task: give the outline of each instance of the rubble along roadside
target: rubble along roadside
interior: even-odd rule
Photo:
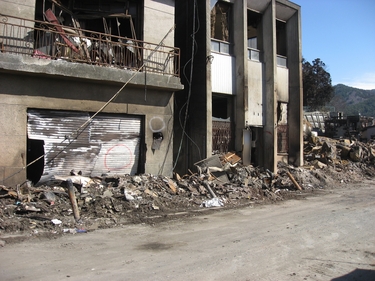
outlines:
[[[0,186],[0,246],[10,243],[35,238],[55,238],[61,235],[78,234],[105,228],[119,227],[134,223],[145,223],[152,224],[177,217],[196,215],[203,211],[233,208],[279,202],[284,200],[300,198],[324,190],[373,178],[375,174],[375,143],[362,143],[355,140],[335,140],[323,137],[310,136],[304,143],[304,154],[305,162],[303,167],[295,167],[279,162],[277,173],[258,167],[243,165],[240,157],[234,153],[217,154],[196,164],[198,172],[181,176],[175,173],[173,178],[160,175],[145,174],[132,176],[124,175],[95,177],[91,178],[76,174],[72,171],[71,175],[56,176],[51,180],[35,187],[29,181],[15,187]],[[69,190],[69,182],[73,185]]]

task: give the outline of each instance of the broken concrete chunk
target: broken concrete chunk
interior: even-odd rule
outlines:
[[[126,189],[124,189],[124,192],[125,198],[127,201],[131,201],[135,200],[135,199],[131,193],[131,191]]]
[[[161,209],[156,205],[153,203],[152,205],[152,209],[157,210]]]
[[[109,197],[109,198],[113,196],[113,194],[110,190],[106,190],[106,192],[105,190],[102,196],[103,198],[108,197]]]
[[[220,207],[224,206],[224,204],[222,200],[217,197],[213,198],[209,200],[207,200],[203,202],[202,201],[201,207],[207,207],[205,208],[214,207]]]
[[[315,160],[310,163],[313,164],[314,167],[319,169],[323,169],[327,167],[327,165],[323,163],[318,160]]]
[[[62,221],[58,219],[52,219],[51,221],[54,225],[58,225],[62,224]]]
[[[341,151],[340,155],[341,159],[347,159],[349,158],[349,154],[351,150],[351,148],[347,146],[340,146],[339,149],[340,147]]]
[[[349,154],[350,155],[350,159],[355,162],[357,162],[361,161],[362,157],[363,157],[363,153],[362,148],[361,146],[353,146],[352,149]]]
[[[28,205],[24,205],[24,210],[29,211],[35,212],[39,212],[42,210],[39,208],[35,208],[37,207],[30,205],[32,206]]]
[[[322,146],[321,153],[325,155],[326,158],[332,160],[332,159],[336,159],[336,147],[331,144],[332,143],[324,142]]]
[[[142,182],[142,178],[138,176],[135,176],[132,178],[133,182],[134,182],[138,184]]]
[[[55,196],[54,192],[50,191],[47,191],[43,192],[43,197],[45,200],[51,204],[55,204],[54,203],[56,200],[56,194]]]

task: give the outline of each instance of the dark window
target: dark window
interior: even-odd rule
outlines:
[[[211,38],[212,50],[214,51],[228,54],[231,53],[231,48],[230,44],[232,40],[232,34],[231,36],[232,29],[231,6],[230,4],[223,2],[217,2],[211,11]]]

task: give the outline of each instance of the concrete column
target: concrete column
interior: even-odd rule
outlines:
[[[26,106],[17,104],[16,99],[10,100],[9,102],[1,95],[2,104],[0,104],[0,128],[1,132],[0,143],[0,184],[8,186],[14,186],[25,181],[26,177],[26,169],[23,168],[27,165],[26,152],[27,147],[26,143],[27,137],[27,117]]]
[[[289,140],[289,163],[298,166],[303,165],[303,101],[302,68],[301,64],[302,58],[301,49],[301,13],[299,8],[296,13],[289,19],[286,25],[287,33],[287,51],[289,74],[289,106],[288,110]]]
[[[233,36],[234,48],[235,66],[236,85],[235,95],[236,93],[235,102],[235,151],[242,151],[242,131],[245,127],[248,113],[248,80],[247,47],[247,1],[243,0],[234,1],[233,8],[233,13],[234,17],[233,24]]]
[[[183,91],[175,95],[175,119],[174,134],[175,138],[174,155],[178,159],[175,171],[178,173],[185,173],[190,169],[195,169],[194,163],[211,156],[212,148],[212,107],[211,66],[207,59],[211,53],[211,43],[210,0],[196,1],[198,14],[200,15],[196,15],[195,28],[193,32],[194,4],[193,0],[186,1],[176,1],[176,46],[181,47],[181,69],[185,69],[185,74],[181,73],[181,78],[185,87]],[[184,121],[187,102],[188,100],[188,116],[185,133],[178,122]],[[192,61],[192,35],[194,31],[195,40],[194,51],[195,55]],[[193,76],[190,89],[189,82],[191,67],[193,67]],[[199,32],[197,27],[198,21],[197,17],[199,17]],[[181,136],[183,139],[181,143]]]
[[[205,148],[205,153],[204,157],[208,157],[211,156],[212,150],[212,91],[211,68],[211,64],[207,63],[207,59],[211,54],[211,0],[206,0],[205,10],[206,18],[210,20],[205,21],[205,27],[207,31],[205,34],[206,42],[205,46],[206,52],[204,53],[205,57],[206,81],[207,108],[206,113],[206,117],[207,123],[205,139],[206,139]]]
[[[275,0],[272,0],[263,15],[263,43],[265,70],[265,93],[263,105],[264,105],[264,116],[263,147],[263,166],[276,173],[277,165],[277,135],[276,131],[277,121],[277,84],[276,79],[277,75],[276,60],[276,7]]]

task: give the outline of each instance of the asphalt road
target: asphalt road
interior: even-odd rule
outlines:
[[[16,244],[8,244],[0,250],[0,280],[7,280],[181,280],[355,280],[375,280],[375,185],[368,181],[362,184],[324,191],[322,195],[300,200],[292,200],[273,205],[247,207],[243,209],[212,212],[193,217],[165,222],[153,226],[145,225],[130,225],[118,229],[100,230],[85,234],[67,235],[59,239],[37,241],[31,240]]]

